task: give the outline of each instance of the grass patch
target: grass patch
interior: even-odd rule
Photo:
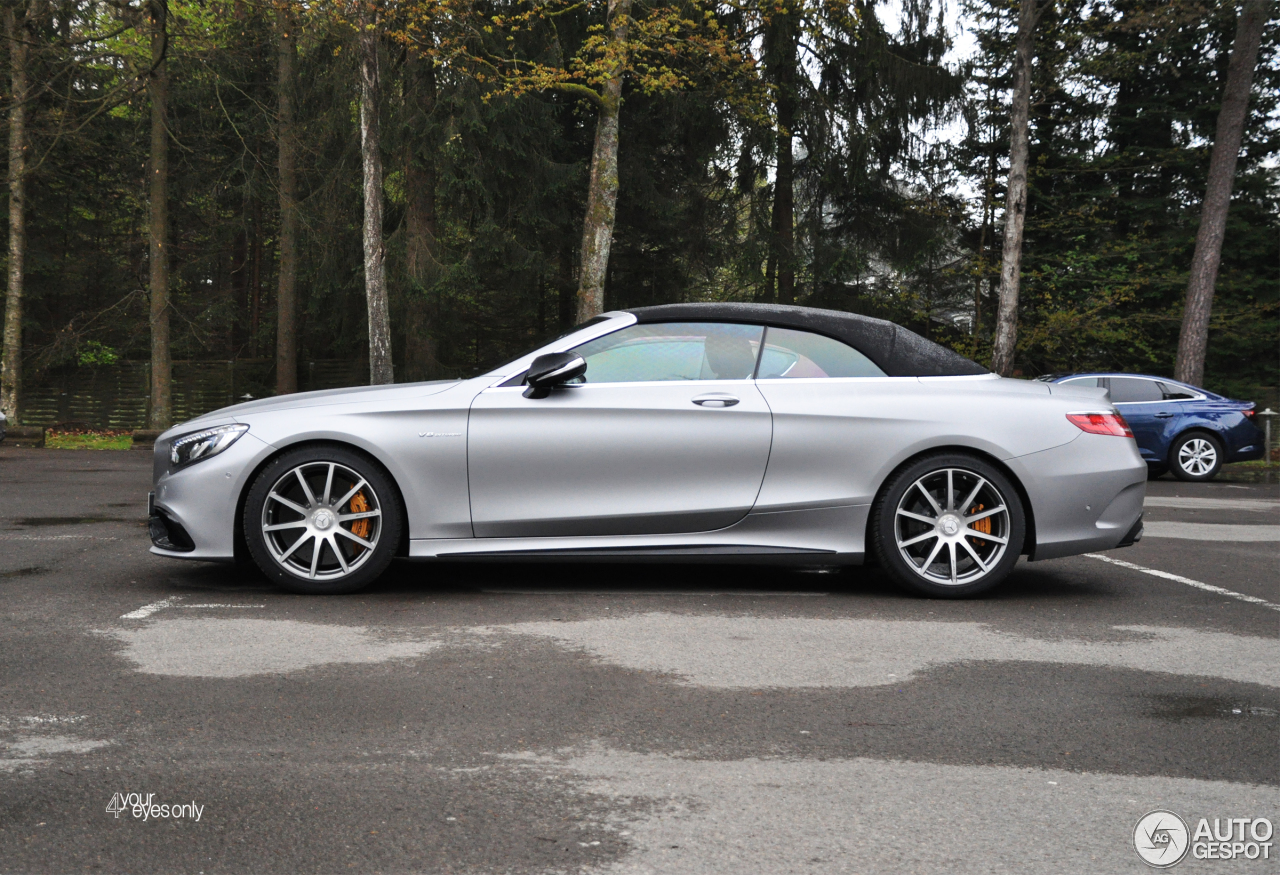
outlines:
[[[46,448],[63,449],[128,450],[132,445],[132,433],[106,431],[62,432],[64,431],[46,430],[45,443]]]

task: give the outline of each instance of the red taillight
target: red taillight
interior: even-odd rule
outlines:
[[[1245,417],[1249,418],[1251,420],[1255,418],[1256,413],[1255,409],[1250,408],[1242,411]]]
[[[1127,423],[1119,413],[1069,413],[1066,418],[1086,433],[1127,437],[1132,438],[1133,434]]]

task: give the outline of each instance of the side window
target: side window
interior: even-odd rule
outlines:
[[[754,370],[764,328],[759,326],[713,323],[665,323],[635,325],[587,342],[574,350],[586,360],[588,366],[583,382],[592,383],[748,379]]]
[[[1164,400],[1194,400],[1197,396],[1191,392],[1188,388],[1174,384],[1164,383],[1162,382],[1158,384],[1162,390]]]
[[[1163,400],[1164,394],[1155,381],[1146,379],[1126,377],[1111,377],[1109,381],[1110,385],[1110,395],[1112,403],[1129,403],[1159,401]]]
[[[765,344],[758,374],[758,379],[787,379],[837,377],[882,377],[887,375],[866,356],[844,343],[821,335],[799,330],[770,327],[766,329]]]
[[[1062,381],[1064,385],[1069,385],[1081,387],[1099,387],[1103,385],[1101,378],[1090,377],[1086,378],[1079,378]]]

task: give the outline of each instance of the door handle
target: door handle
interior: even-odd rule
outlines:
[[[721,408],[730,407],[738,404],[740,399],[734,396],[726,394],[709,394],[696,397],[692,399],[692,403],[703,407],[714,408]]]
[[[1155,418],[1171,418],[1176,414],[1169,412],[1160,412],[1155,414]]]

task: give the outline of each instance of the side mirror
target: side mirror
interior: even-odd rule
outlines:
[[[525,377],[528,387],[524,393],[524,397],[537,399],[547,397],[553,387],[563,384],[584,374],[588,365],[580,355],[570,352],[562,352],[543,355],[536,358],[532,363]]]

